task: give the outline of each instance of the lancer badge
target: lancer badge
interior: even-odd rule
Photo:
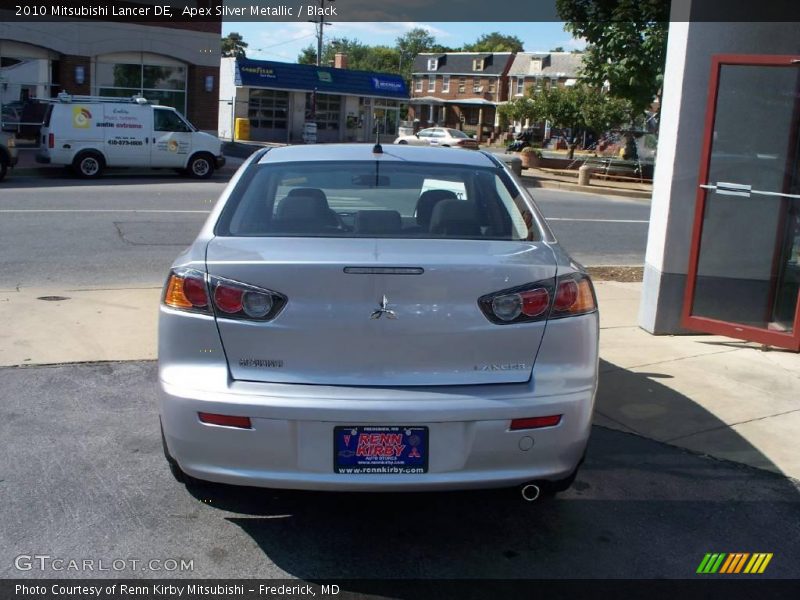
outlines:
[[[384,295],[378,309],[372,312],[370,319],[378,319],[385,314],[387,318],[392,319],[396,319],[397,317],[396,313],[388,308],[388,301],[385,295]]]

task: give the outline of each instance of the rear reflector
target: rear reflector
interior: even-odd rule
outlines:
[[[252,429],[251,422],[249,417],[233,416],[199,412],[198,415],[201,422],[209,424],[245,429]]]
[[[529,418],[515,419],[511,421],[510,430],[519,430],[532,429],[555,426],[559,424],[561,419],[562,415],[554,415],[550,416],[536,417]]]

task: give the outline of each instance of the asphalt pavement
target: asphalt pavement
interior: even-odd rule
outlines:
[[[705,553],[742,551],[774,553],[766,577],[796,577],[800,542],[800,492],[788,479],[765,471],[702,457],[630,434],[594,427],[586,462],[573,488],[557,499],[526,504],[516,491],[408,494],[347,494],[284,492],[226,486],[187,487],[172,480],[161,452],[155,399],[156,369],[153,361],[0,369],[0,432],[5,454],[0,470],[3,524],[0,528],[0,578],[20,577],[13,560],[20,554],[41,554],[69,559],[193,560],[193,570],[169,572],[170,577],[220,578],[224,577],[375,578],[692,578]],[[143,571],[143,562],[104,577],[163,577],[165,572]],[[24,572],[25,577],[76,577],[75,573],[38,569]],[[374,593],[375,582],[363,582]]]

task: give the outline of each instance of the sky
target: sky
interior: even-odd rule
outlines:
[[[369,45],[383,45],[394,46],[395,39],[415,27],[422,27],[428,30],[441,45],[458,47],[465,43],[474,41],[483,34],[498,31],[507,35],[514,35],[522,40],[526,51],[547,51],[561,45],[565,50],[582,49],[585,45],[582,40],[573,39],[563,28],[563,23],[547,22],[511,23],[507,22],[487,23],[457,22],[431,23],[354,22],[336,22],[325,28],[325,39],[348,37]],[[287,62],[295,62],[302,49],[310,44],[316,45],[315,24],[306,22],[237,22],[223,22],[223,36],[233,31],[240,33],[248,44],[247,54],[249,58]]]

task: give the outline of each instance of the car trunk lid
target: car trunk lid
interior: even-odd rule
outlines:
[[[492,324],[479,309],[477,299],[485,294],[554,277],[557,271],[551,248],[541,243],[511,241],[347,238],[272,238],[216,237],[208,244],[207,265],[209,274],[273,290],[289,298],[284,310],[271,322],[256,322],[217,317],[217,323],[233,379],[282,383],[385,386],[426,386],[523,382],[529,379],[546,321],[505,325]]]

